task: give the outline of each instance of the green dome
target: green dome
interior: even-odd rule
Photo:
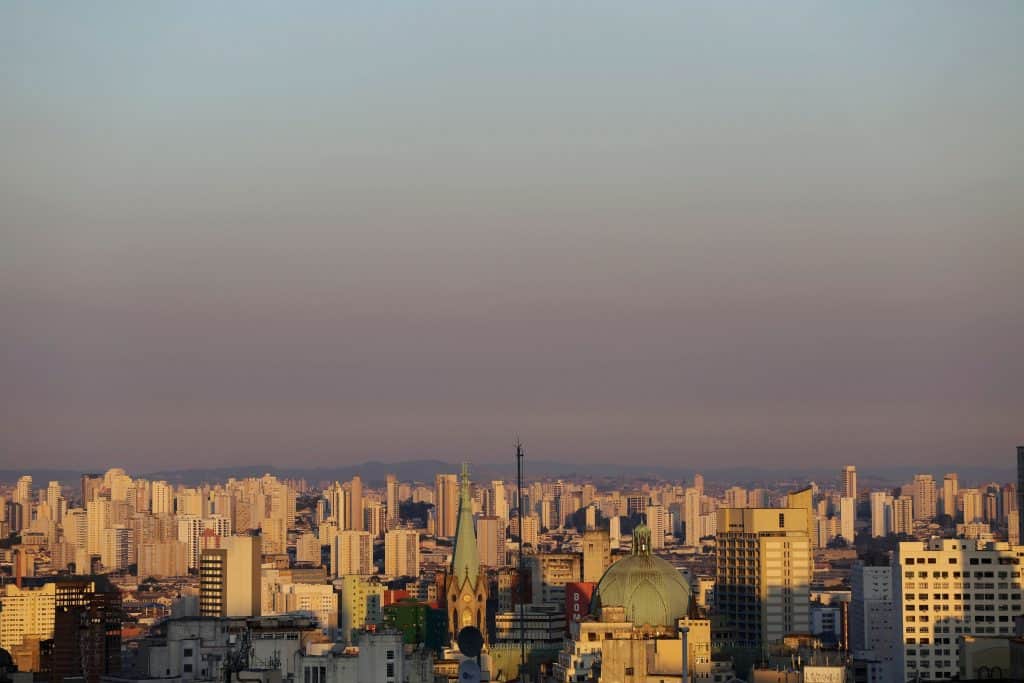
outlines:
[[[610,566],[599,581],[593,600],[592,611],[600,617],[601,606],[618,606],[624,608],[626,619],[637,626],[675,626],[678,619],[688,616],[691,597],[690,586],[679,571],[666,561],[650,554],[650,529],[641,523],[634,531],[632,555],[619,560]]]

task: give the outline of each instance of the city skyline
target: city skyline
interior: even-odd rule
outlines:
[[[760,7],[588,4],[406,8],[320,4],[308,14],[285,7],[115,3],[95,6],[11,2],[0,7],[0,147],[5,151],[0,177],[0,316],[5,328],[0,356],[0,467],[101,467],[114,461],[148,469],[301,460],[313,467],[378,460],[498,458],[518,431],[542,460],[602,463],[759,465],[975,463],[992,467],[1022,438],[1024,317],[1020,272],[1024,128],[1024,15],[1018,3],[954,4]]]

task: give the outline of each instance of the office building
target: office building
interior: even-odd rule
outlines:
[[[810,628],[810,586],[813,570],[812,554],[806,511],[800,508],[723,508],[718,511],[716,596],[718,610],[734,641],[744,647],[759,648],[792,633],[807,633]]]
[[[222,540],[221,547],[202,550],[200,556],[200,612],[201,616],[242,617],[260,616],[261,611],[261,538],[257,536],[233,536]]]

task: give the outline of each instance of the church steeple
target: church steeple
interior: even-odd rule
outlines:
[[[468,467],[465,463],[463,469],[453,557],[445,588],[447,604],[446,610],[449,617],[449,635],[454,643],[460,630],[468,626],[474,626],[483,634],[486,642],[488,638],[486,614],[488,593],[486,574],[480,570],[479,554],[474,526]]]
[[[460,498],[455,541],[451,572],[456,581],[461,584],[468,580],[471,585],[476,585],[479,568],[479,556],[472,511],[472,500],[470,490],[468,464],[464,463],[462,471]]]

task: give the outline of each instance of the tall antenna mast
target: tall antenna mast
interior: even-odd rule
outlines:
[[[522,463],[524,455],[522,444],[517,434],[516,440],[517,488],[518,505],[517,506],[519,535],[518,570],[520,634],[521,665],[520,670],[522,678],[525,679],[525,673],[527,669],[525,631],[525,579],[523,510],[524,504],[522,474]]]

